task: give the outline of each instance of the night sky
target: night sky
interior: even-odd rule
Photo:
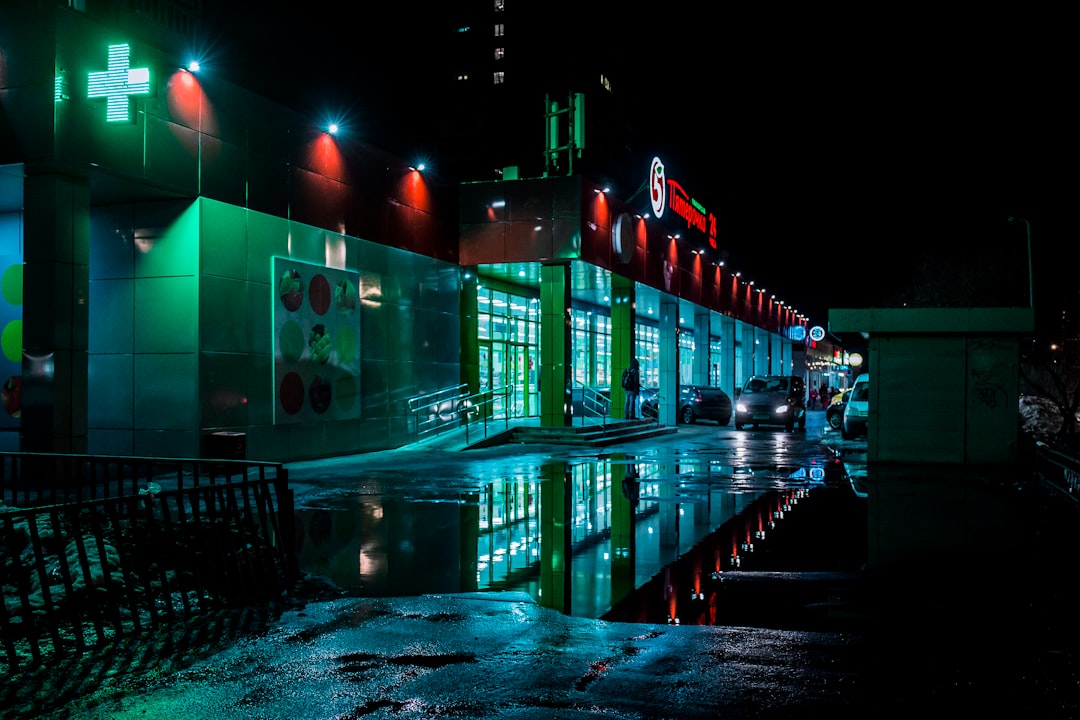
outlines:
[[[720,245],[726,261],[824,326],[829,308],[887,306],[921,295],[912,288],[934,274],[945,276],[969,263],[1026,280],[1026,227],[1007,221],[1010,215],[1030,219],[1037,317],[1057,325],[1062,302],[1078,300],[1070,255],[1077,238],[1077,118],[1069,97],[1066,63],[1054,44],[1033,33],[1054,26],[1052,17],[1035,26],[1012,17],[999,19],[1001,35],[956,30],[975,18],[792,16],[777,9],[759,17],[696,13],[692,2],[677,13],[659,11],[647,19],[620,14],[607,21],[622,50],[640,66],[639,90],[658,153],[690,160],[678,175],[720,220]],[[401,92],[400,71],[432,61],[424,38],[437,27],[438,18],[416,12],[415,5],[382,6],[378,17],[354,16],[355,3],[259,5],[256,13],[236,2],[222,4],[211,38],[224,65],[269,95],[344,110],[375,144],[396,152],[414,139],[422,145],[423,125],[400,120],[425,110],[424,98]]]

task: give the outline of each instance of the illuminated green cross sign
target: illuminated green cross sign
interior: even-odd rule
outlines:
[[[131,122],[130,97],[134,95],[148,95],[150,91],[149,68],[130,69],[130,46],[126,44],[108,46],[108,70],[104,72],[90,72],[88,78],[88,98],[107,98],[107,111],[106,118],[108,122]]]

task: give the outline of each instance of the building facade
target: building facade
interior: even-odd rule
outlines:
[[[335,135],[300,114],[219,78],[194,71],[170,44],[69,7],[27,2],[5,6],[0,27],[0,253],[3,257],[3,364],[5,403],[0,439],[4,450],[182,457],[218,456],[222,434],[243,438],[243,454],[255,460],[289,461],[396,447],[415,439],[416,421],[409,399],[463,384],[473,391],[513,386],[512,400],[501,411],[512,417],[537,416],[548,426],[573,423],[575,388],[610,389],[632,355],[643,361],[646,384],[673,399],[681,382],[716,385],[732,392],[749,373],[805,373],[805,320],[703,252],[715,241],[715,220],[658,158],[642,170],[642,190],[623,198],[581,173],[463,183],[441,180],[378,148]],[[661,403],[661,422],[675,424],[674,403]],[[613,391],[611,415],[622,416],[621,393]]]

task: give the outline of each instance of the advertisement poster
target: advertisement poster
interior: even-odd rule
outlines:
[[[275,424],[284,424],[360,417],[360,344],[359,273],[352,272],[275,257],[272,264],[274,281]]]
[[[22,342],[22,292],[23,266],[21,257],[9,256],[0,256],[0,351],[0,395],[2,399],[4,412],[0,414],[0,429],[17,429],[20,424],[21,412],[23,347]]]

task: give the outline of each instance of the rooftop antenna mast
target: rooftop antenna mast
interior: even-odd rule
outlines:
[[[545,162],[544,177],[548,177],[554,172],[559,172],[559,154],[565,152],[567,156],[567,176],[573,175],[573,161],[575,156],[580,159],[585,145],[585,97],[583,93],[571,93],[566,108],[560,108],[558,102],[550,101],[550,95],[545,95],[545,147],[544,156]],[[561,144],[562,129],[565,124],[566,144]]]

